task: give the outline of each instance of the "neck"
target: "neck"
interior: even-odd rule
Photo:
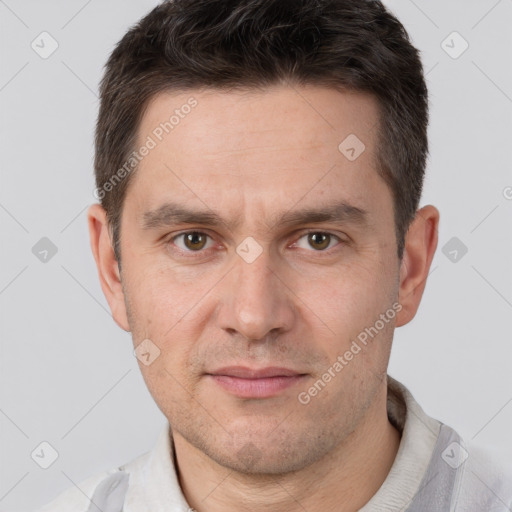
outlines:
[[[374,407],[369,409],[357,428],[339,445],[325,457],[299,471],[282,475],[241,474],[219,465],[185,440],[180,434],[172,432],[177,464],[177,471],[182,491],[189,505],[197,512],[250,512],[262,510],[270,512],[286,512],[297,509],[326,512],[355,511],[364,506],[379,489],[389,472],[396,456],[400,442],[400,434],[388,420],[386,406],[386,387]]]

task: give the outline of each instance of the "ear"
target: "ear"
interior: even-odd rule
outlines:
[[[110,237],[110,232],[105,209],[99,204],[93,204],[88,211],[88,223],[91,247],[97,267],[102,290],[109,304],[114,320],[123,330],[130,331],[127,315],[125,302],[121,282],[119,268],[114,252]]]
[[[402,306],[402,310],[397,315],[396,327],[407,324],[414,318],[422,297],[431,264],[438,242],[439,211],[433,205],[428,205],[418,210],[406,234],[404,252],[400,268],[399,302]]]

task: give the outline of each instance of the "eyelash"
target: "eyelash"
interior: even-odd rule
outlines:
[[[348,242],[337,235],[328,231],[323,231],[316,229],[313,229],[302,232],[293,244],[295,244],[304,237],[312,233],[327,235],[336,239],[339,243],[335,246],[328,249],[320,250],[316,251],[312,249],[309,252],[320,254],[330,253],[333,249],[335,250],[337,246],[349,244]],[[198,234],[206,236],[213,240],[212,236],[205,232],[196,230],[191,230],[179,233],[169,238],[167,244],[169,245],[179,238],[189,234]],[[187,254],[187,257],[193,258],[203,256],[205,252],[212,248],[195,251],[178,248],[176,249],[183,254]]]

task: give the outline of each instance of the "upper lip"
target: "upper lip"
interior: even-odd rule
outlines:
[[[269,367],[256,369],[240,366],[228,366],[207,373],[210,375],[219,375],[236,377],[240,378],[253,379],[273,377],[284,376],[288,377],[302,375],[301,373],[291,369],[282,367]]]

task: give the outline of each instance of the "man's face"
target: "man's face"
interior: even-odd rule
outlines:
[[[220,464],[241,471],[276,473],[300,469],[322,457],[376,415],[375,404],[382,396],[395,321],[389,316],[375,335],[375,324],[397,300],[399,273],[391,192],[376,171],[377,102],[370,96],[315,87],[288,88],[283,86],[252,93],[209,91],[158,95],[150,104],[140,124],[137,149],[151,137],[157,144],[140,163],[124,201],[121,229],[122,281],[135,348],[148,338],[161,352],[150,365],[139,364],[150,392],[172,426],[173,432]],[[267,379],[259,386],[225,375],[224,367],[258,368],[281,367],[301,375],[295,378]],[[305,210],[321,210],[345,203],[337,219],[282,222],[280,218]],[[193,211],[217,214],[224,221],[219,225],[173,218],[171,204]],[[159,142],[154,131],[193,96],[198,103]],[[358,352],[340,368],[334,364],[349,350],[359,334],[372,326],[374,330]],[[331,380],[313,391],[308,391],[330,369]]]

